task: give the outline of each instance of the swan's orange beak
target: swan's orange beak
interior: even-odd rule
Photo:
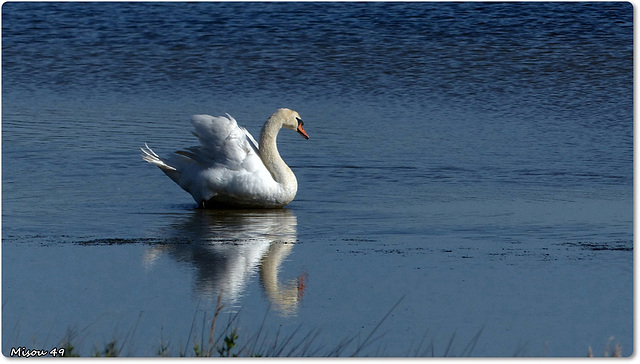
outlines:
[[[298,123],[297,132],[300,134],[306,139],[309,139],[309,137],[305,131],[303,127],[303,123],[301,121]]]

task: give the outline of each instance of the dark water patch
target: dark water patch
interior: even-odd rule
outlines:
[[[473,259],[479,262],[490,261],[502,261],[511,265],[523,260],[528,261],[549,262],[554,261],[595,259],[596,257],[585,252],[600,251],[633,252],[633,243],[629,241],[595,242],[570,242],[554,244],[538,243],[534,241],[523,242],[519,241],[510,241],[494,243],[484,242],[457,243],[452,241],[443,247],[443,243],[437,242],[419,245],[415,242],[401,243],[386,243],[384,238],[376,240],[367,240],[367,245],[355,245],[337,246],[337,252],[353,255],[388,256],[400,256],[412,260],[425,255],[432,257],[437,256],[456,259]],[[343,241],[360,241],[360,239],[343,239]]]
[[[163,240],[151,238],[105,238],[101,239],[83,240],[73,242],[76,244],[89,246],[102,245],[118,245],[141,244],[151,245],[160,244],[167,244],[167,239]],[[180,240],[174,239],[171,243],[176,244],[187,244],[191,242]]]
[[[213,237],[206,240],[175,237],[171,237],[169,238],[105,238],[86,240],[74,241],[71,243],[87,246],[114,245],[130,245],[134,244],[149,245],[204,245],[208,244],[225,245],[238,245],[251,243],[251,241],[257,239],[244,239],[236,238],[232,239],[226,238],[217,238]]]
[[[632,84],[623,76],[632,72],[632,18],[629,4],[546,4],[524,3],[516,7],[509,4],[419,3],[298,3],[278,4],[253,3],[249,6],[217,3],[187,4],[126,4],[60,3],[47,5],[11,3],[3,6],[3,77],[14,86],[30,75],[35,75],[25,87],[51,87],[57,90],[80,86],[123,91],[178,87],[184,89],[198,85],[211,94],[226,90],[218,85],[230,85],[235,90],[256,89],[266,93],[292,92],[321,95],[329,91],[344,96],[368,95],[404,99],[460,98],[476,103],[479,99],[487,107],[505,111],[505,99],[513,99],[524,105],[561,110],[568,107],[584,115],[595,107],[581,101],[584,96],[608,110],[614,110],[611,101],[632,90]],[[605,85],[593,81],[611,79]]]
[[[613,241],[611,242],[569,242],[561,244],[562,246],[578,247],[584,250],[597,251],[622,251],[633,252],[633,241]]]

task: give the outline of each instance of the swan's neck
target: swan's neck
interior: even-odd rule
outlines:
[[[283,124],[282,120],[272,117],[264,124],[260,135],[259,146],[259,151],[260,157],[276,182],[281,185],[289,193],[295,194],[297,190],[297,181],[294,174],[281,157],[278,151],[276,142],[277,136]]]

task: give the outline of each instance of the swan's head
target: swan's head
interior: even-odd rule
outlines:
[[[282,126],[289,129],[296,131],[300,134],[306,139],[310,139],[303,127],[303,122],[298,112],[285,108],[280,108],[270,117],[278,119],[282,121]]]

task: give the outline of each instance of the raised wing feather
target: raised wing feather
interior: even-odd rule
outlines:
[[[232,170],[237,170],[246,167],[247,162],[252,165],[259,161],[258,144],[245,128],[238,126],[236,120],[227,113],[227,117],[223,116],[214,117],[209,115],[196,115],[192,116],[192,123],[195,129],[194,134],[200,141],[200,146],[192,147],[178,153],[195,161],[205,167],[209,167],[217,165],[223,165]],[[248,157],[251,161],[246,161]]]

